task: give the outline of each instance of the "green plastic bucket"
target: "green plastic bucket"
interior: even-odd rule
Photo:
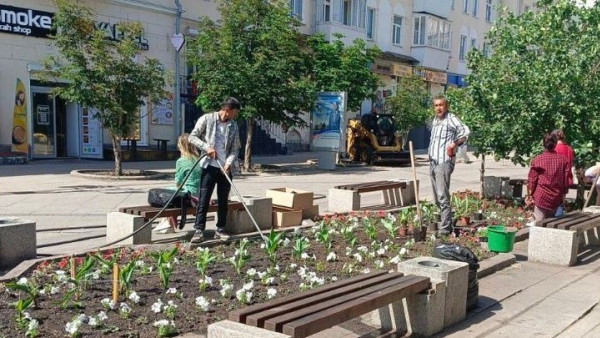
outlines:
[[[499,252],[504,253],[512,251],[515,240],[516,231],[508,231],[505,226],[487,226],[488,247],[491,252]]]

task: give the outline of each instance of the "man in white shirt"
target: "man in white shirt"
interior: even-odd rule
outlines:
[[[455,165],[455,156],[457,148],[465,142],[470,132],[468,128],[459,120],[457,116],[448,111],[449,105],[447,100],[443,95],[438,95],[433,100],[435,115],[433,120],[428,154],[430,162],[430,176],[436,205],[440,208],[441,216],[441,223],[438,235],[447,235],[453,232],[452,216],[451,212],[450,193],[449,189],[451,176]]]

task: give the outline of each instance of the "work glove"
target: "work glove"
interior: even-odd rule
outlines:
[[[455,147],[453,145],[449,145],[446,149],[446,154],[450,157],[454,157],[455,155],[455,149],[454,151]]]

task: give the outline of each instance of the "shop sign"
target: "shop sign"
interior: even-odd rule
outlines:
[[[0,5],[0,32],[36,37],[46,38],[52,31],[52,25],[53,13],[42,11],[4,5]]]
[[[404,77],[409,77],[413,72],[413,67],[406,65],[399,64],[395,64],[394,67],[394,74],[395,76]]]
[[[380,60],[375,60],[375,61],[371,66],[371,71],[375,73],[387,75],[394,75],[393,67],[392,63],[386,61]]]
[[[122,40],[124,34],[120,28],[118,24],[112,24],[108,22],[94,22],[95,29],[104,31],[108,40],[115,41],[117,42]],[[145,51],[149,50],[149,45],[147,39],[143,37],[137,37],[136,39],[138,44],[138,48]]]
[[[420,77],[424,80],[430,82],[432,82],[442,84],[446,84],[447,82],[447,74],[443,72],[436,71],[425,69],[414,69],[414,74]]]

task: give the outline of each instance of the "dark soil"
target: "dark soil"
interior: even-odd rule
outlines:
[[[126,249],[101,253],[107,259],[117,261],[122,269],[131,260],[144,260],[145,268],[135,269],[130,289],[139,295],[140,301],[136,304],[121,293],[115,310],[107,310],[101,303],[102,299],[111,298],[111,270],[106,268],[97,279],[88,278],[85,283],[81,282],[79,286],[82,291],[77,301],[80,305],[61,302],[68,289],[68,283],[59,282],[55,270],[71,271],[70,259],[66,258],[59,262],[45,262],[29,275],[27,283],[45,290],[45,295],[37,296],[37,305],[26,310],[31,317],[39,321],[39,337],[67,337],[66,324],[81,314],[87,315],[79,330],[80,335],[88,337],[156,337],[158,330],[153,325],[157,320],[167,319],[165,312],[154,313],[150,307],[159,299],[165,304],[171,300],[178,306],[173,317],[177,334],[192,332],[204,334],[209,324],[228,318],[228,312],[244,306],[235,296],[235,291],[242,288],[243,284],[253,280],[251,304],[267,301],[268,288],[276,288],[278,297],[301,291],[300,283],[311,284],[300,276],[299,269],[304,267],[326,283],[363,273],[368,269],[394,269],[396,264],[388,261],[404,248],[409,250],[402,260],[431,254],[434,245],[441,240],[421,242],[406,245],[407,238],[385,239],[389,237],[378,221],[375,241],[368,237],[363,222],[357,222],[358,226],[352,232],[356,237],[356,245],[350,246],[350,236],[345,239],[339,231],[352,222],[348,219],[326,220],[336,232],[329,233],[332,249],[328,249],[315,238],[319,232],[318,227],[296,234],[289,232],[284,235],[292,242],[286,247],[280,246],[276,260],[279,271],[275,271],[261,246],[260,238],[251,239],[248,246],[249,259],[239,275],[228,260],[240,246],[239,241],[210,247],[210,252],[217,257],[210,265],[206,273],[214,282],[203,291],[199,287],[200,274],[195,266],[200,251],[186,249],[178,244],[178,252],[168,287],[176,290],[175,294],[169,293],[161,284],[155,259],[150,252],[136,252]],[[17,328],[15,302],[26,297],[25,292],[10,290],[0,283],[0,289],[5,291],[0,296],[0,337],[11,337],[24,336],[28,320],[24,321],[23,329]],[[303,235],[311,240],[306,252],[312,258],[306,259],[292,257],[293,241]],[[479,244],[472,236],[465,236],[454,240],[473,249],[481,260],[492,255],[480,249]],[[273,282],[271,286],[264,285],[258,276],[248,277],[247,272],[250,268],[260,272],[272,271]],[[108,317],[101,326],[95,328],[89,325],[89,317],[97,315],[104,310]],[[229,280],[233,287],[232,294],[226,298],[221,296],[219,280]],[[211,302],[209,312],[203,312],[196,304],[197,296],[203,296]],[[132,309],[128,316],[120,315],[119,310],[120,302],[125,302]],[[75,259],[76,271],[80,270],[86,256]],[[337,259],[331,262],[325,260],[330,252],[335,252]],[[359,246],[364,246],[361,263],[354,255],[361,251]],[[60,287],[60,292],[50,295],[51,286]],[[89,272],[100,270],[101,265],[97,263]],[[347,247],[351,247],[351,255],[346,255]],[[385,252],[376,250],[385,247]]]

